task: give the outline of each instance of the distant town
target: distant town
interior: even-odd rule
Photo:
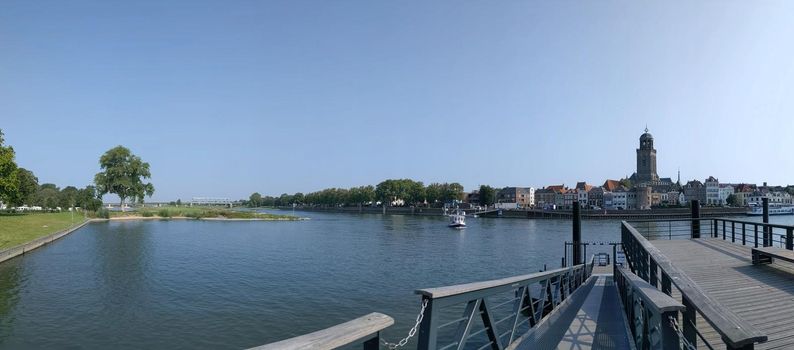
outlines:
[[[656,157],[657,151],[654,147],[654,140],[647,127],[639,139],[639,146],[636,150],[636,172],[629,177],[619,180],[606,179],[600,187],[579,181],[573,188],[568,188],[564,184],[547,186],[539,189],[528,187],[508,187],[498,191],[496,207],[507,209],[535,208],[544,209],[570,209],[574,201],[591,209],[624,210],[645,210],[654,208],[687,206],[692,200],[697,200],[704,206],[759,206],[764,198],[769,198],[770,205],[791,205],[794,186],[770,186],[765,183],[761,185],[746,183],[721,183],[717,177],[710,176],[703,181],[691,180],[682,185],[679,172],[677,180],[673,182],[671,178],[662,178],[657,174]],[[479,203],[479,194],[477,190],[466,195],[466,203]]]

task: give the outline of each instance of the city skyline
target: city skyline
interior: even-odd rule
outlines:
[[[222,4],[217,2],[108,4],[90,3],[37,5],[12,1],[0,4],[0,124],[8,144],[15,147],[18,165],[34,171],[41,183],[85,186],[99,170],[97,160],[104,151],[121,143],[150,164],[156,191],[151,201],[207,196],[244,198],[254,191],[272,195],[378,183],[386,178],[410,178],[427,183],[460,181],[468,192],[483,183],[497,187],[592,183],[629,176],[634,171],[636,142],[646,125],[655,138],[659,176],[675,178],[680,168],[682,182],[714,176],[723,181],[789,185],[794,164],[785,160],[794,146],[793,134],[794,50],[788,16],[794,5],[785,2],[666,5],[662,2],[644,3],[554,4],[548,3],[483,5],[451,3],[421,4],[423,12],[392,4]]]

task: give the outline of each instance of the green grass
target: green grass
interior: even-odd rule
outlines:
[[[120,212],[112,212],[111,217],[135,216],[168,218],[173,217],[206,218],[248,219],[283,220],[298,220],[298,217],[287,215],[280,215],[231,210],[223,207],[185,207],[165,206],[161,207],[143,208],[136,211]]]
[[[34,240],[41,237],[63,230],[83,222],[85,219],[81,213],[74,213],[74,219],[69,211],[59,213],[41,213],[19,214],[4,214],[0,215],[0,249],[5,249]]]

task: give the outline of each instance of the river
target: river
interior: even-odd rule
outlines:
[[[498,278],[557,267],[563,252],[563,243],[571,237],[570,220],[468,219],[469,227],[463,230],[448,229],[444,218],[415,216],[298,212],[312,220],[292,222],[221,222],[186,220],[93,223],[48,246],[0,264],[0,349],[57,348],[102,349],[238,349],[259,345],[324,328],[375,311],[393,316],[397,323],[382,334],[385,339],[395,342],[409,330],[418,310],[420,298],[413,293],[415,289]],[[583,239],[589,241],[619,241],[619,221],[583,221]],[[606,246],[590,248],[588,253],[611,250]],[[780,223],[791,223],[791,216]]]

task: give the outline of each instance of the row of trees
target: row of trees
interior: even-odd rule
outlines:
[[[440,206],[444,203],[463,200],[463,186],[458,183],[433,183],[426,186],[420,181],[416,181],[409,179],[388,179],[375,186],[368,185],[350,188],[330,188],[305,194],[299,192],[291,195],[285,193],[278,197],[264,196],[258,193],[253,193],[246,204],[253,207],[264,206],[314,205],[323,206],[352,206],[371,205],[377,202],[384,203],[388,205],[417,205]]]
[[[62,189],[51,183],[39,184],[38,179],[32,171],[16,166],[14,148],[6,144],[0,129],[0,201],[13,206],[27,205],[32,206],[40,206],[44,208],[60,208],[80,207],[90,210],[98,210],[102,204],[101,198],[104,194],[111,193],[116,194],[120,197],[122,205],[125,199],[129,198],[142,202],[145,196],[151,196],[155,190],[151,183],[144,183],[143,180],[150,177],[149,165],[133,154],[127,148],[120,146],[114,147],[101,156],[100,161],[101,172],[96,175],[94,181],[96,186],[90,185],[82,189],[72,186],[68,186]]]

